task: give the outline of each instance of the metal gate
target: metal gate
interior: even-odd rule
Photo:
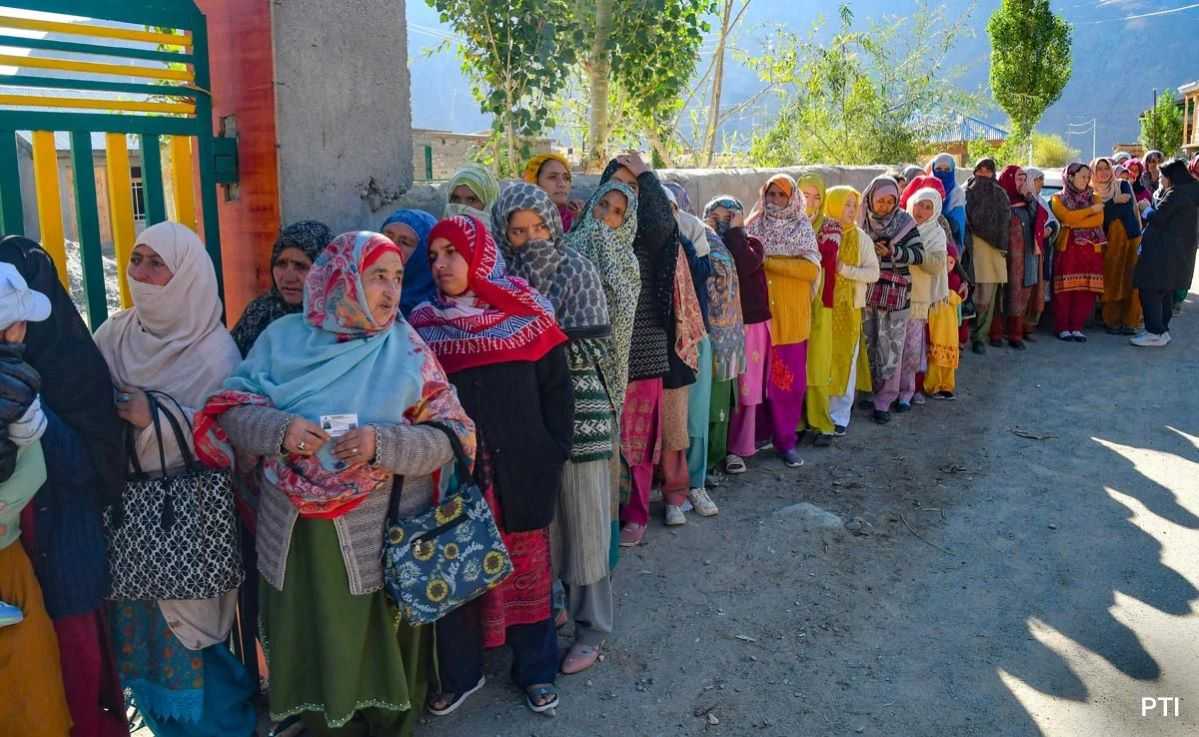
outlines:
[[[69,172],[89,324],[95,330],[108,316],[102,257],[101,212],[107,212],[107,235],[115,250],[121,306],[131,304],[124,274],[139,222],[148,225],[168,219],[168,205],[174,219],[203,234],[219,280],[222,274],[216,197],[218,183],[230,183],[236,178],[236,151],[233,140],[213,138],[206,21],[192,0],[0,0],[0,73],[0,94],[0,226],[5,234],[24,234],[25,208],[35,208],[42,244],[55,260],[61,280],[68,281],[59,157]],[[26,190],[31,167],[35,203],[22,202],[22,156],[33,161],[25,166]],[[103,140],[102,167],[92,137]],[[164,183],[163,148],[170,159],[165,171],[171,197]],[[140,167],[131,166],[131,151],[140,153]],[[98,199],[97,183],[107,189],[107,197]],[[65,14],[73,19],[46,17],[46,13]]]

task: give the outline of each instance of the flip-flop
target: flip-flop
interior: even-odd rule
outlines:
[[[744,460],[739,457],[737,457],[730,460],[726,458],[725,467],[726,473],[731,474],[741,474],[746,472],[747,468]]]
[[[597,661],[600,652],[599,647],[577,643],[572,645],[561,665],[561,672],[566,675],[571,675],[579,673],[592,667]]]
[[[540,714],[556,709],[559,704],[559,696],[555,685],[551,684],[536,684],[525,688],[526,698],[526,704],[531,711]],[[549,700],[539,705],[533,700],[542,698],[546,696],[553,696]]]
[[[450,714],[460,707],[465,701],[470,696],[482,688],[486,682],[486,678],[484,674],[474,687],[460,694],[445,707],[440,709],[435,709],[432,705],[432,699],[425,705],[430,714],[437,716],[446,716]],[[446,694],[437,694],[433,697],[444,695]]]

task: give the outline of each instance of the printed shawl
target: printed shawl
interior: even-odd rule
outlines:
[[[535,362],[567,339],[556,323],[552,304],[521,278],[505,275],[505,264],[483,222],[473,217],[460,215],[441,220],[430,234],[430,242],[440,238],[448,239],[468,262],[468,292],[458,297],[452,297],[439,293],[434,300],[418,306],[408,320],[433,351],[449,374],[472,368],[515,361]]]
[[[1006,251],[1008,247],[1009,229],[1011,213],[1008,195],[994,178],[974,176],[970,179],[966,186],[966,210],[967,222],[971,233],[975,234],[1000,251]]]
[[[510,273],[524,279],[551,301],[560,327],[571,337],[603,337],[610,334],[610,322],[602,283],[596,265],[565,243],[558,211],[548,194],[535,185],[520,182],[507,186],[492,210],[492,232]],[[509,219],[517,210],[530,210],[539,216],[550,231],[550,240],[530,241],[519,247],[511,245],[507,233]]]
[[[859,217],[859,223],[868,235],[875,240],[884,240],[894,245],[899,242],[916,228],[916,223],[908,213],[899,207],[900,192],[897,182],[889,176],[878,176],[871,182],[862,195]],[[876,200],[887,195],[894,196],[896,206],[886,216],[875,215],[873,207]]]
[[[820,254],[814,229],[804,212],[802,199],[794,180],[783,173],[770,178],[761,188],[759,199],[746,220],[746,229],[749,235],[753,236],[763,243],[767,256],[799,257],[820,264]],[[785,206],[778,208],[766,205],[766,193],[772,184],[779,184],[789,193],[790,199]]]
[[[1076,187],[1073,182],[1073,176],[1084,167],[1089,168],[1087,164],[1080,162],[1072,162],[1066,166],[1062,173],[1063,189],[1056,197],[1068,210],[1080,210],[1087,209],[1096,204],[1094,190],[1089,186],[1081,190]],[[1057,247],[1060,249],[1071,244],[1092,246],[1098,253],[1106,243],[1106,236],[1101,226],[1091,228],[1069,228],[1069,243],[1062,243]]]

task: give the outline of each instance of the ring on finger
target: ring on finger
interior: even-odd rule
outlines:
[[[297,449],[300,451],[305,451],[307,446],[305,442],[300,440],[297,444]]]

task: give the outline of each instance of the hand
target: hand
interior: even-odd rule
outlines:
[[[638,152],[630,152],[616,156],[616,159],[618,163],[628,169],[637,177],[648,171],[648,167]]]
[[[876,255],[882,258],[886,258],[890,256],[892,252],[890,246],[884,241],[876,241],[874,246]]]
[[[586,204],[582,200],[576,199],[572,199],[567,202],[567,209],[574,214],[577,215],[582,211]]]
[[[1094,213],[1102,213],[1104,210],[1104,205],[1101,203],[1097,203],[1091,206],[1090,211]]]
[[[148,398],[144,391],[135,387],[121,386],[117,388],[115,400],[118,415],[124,420],[139,429],[143,429],[151,425],[152,421]]]
[[[743,211],[739,210],[734,210],[730,222],[730,228],[744,227],[745,217]]]
[[[373,427],[367,426],[354,429],[339,438],[333,450],[333,456],[350,466],[355,466],[371,462],[375,459],[377,444],[376,432]]]
[[[958,289],[956,290],[963,300],[967,299],[968,291],[967,285],[963,283],[963,284],[959,285]]]
[[[313,456],[329,439],[328,434],[317,424],[299,416],[293,416],[288,425],[282,445],[282,449],[287,453],[300,456]]]

